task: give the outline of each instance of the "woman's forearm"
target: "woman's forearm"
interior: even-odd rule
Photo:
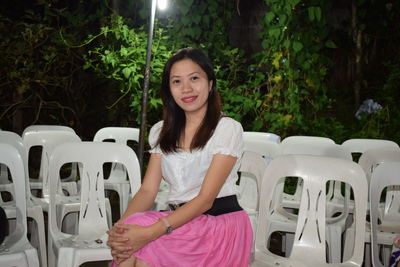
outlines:
[[[129,204],[126,210],[119,220],[120,221],[122,221],[132,214],[149,210],[153,207],[156,194],[147,191],[141,188],[135,195],[129,203]]]

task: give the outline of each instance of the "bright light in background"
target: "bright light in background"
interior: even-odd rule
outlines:
[[[165,10],[168,6],[168,0],[157,0],[158,8],[158,9],[163,10]]]

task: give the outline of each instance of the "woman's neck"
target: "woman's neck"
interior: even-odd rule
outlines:
[[[190,150],[190,145],[197,131],[203,122],[204,116],[199,116],[199,114],[193,115],[195,114],[186,114],[186,122],[184,132],[184,134],[180,143],[181,148],[185,150]]]

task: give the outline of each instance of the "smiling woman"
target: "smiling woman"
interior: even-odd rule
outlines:
[[[161,92],[163,101],[164,120],[155,124],[150,131],[149,139],[151,156],[142,186],[121,218],[109,232],[108,244],[112,249],[114,263],[121,267],[133,266],[248,266],[252,244],[252,229],[247,213],[239,206],[236,195],[237,173],[243,151],[243,130],[241,124],[230,118],[222,116],[219,96],[217,91],[214,71],[210,60],[199,49],[185,48],[177,52],[169,59],[164,68]],[[171,211],[147,211],[152,207],[162,179],[171,185],[168,200]]]

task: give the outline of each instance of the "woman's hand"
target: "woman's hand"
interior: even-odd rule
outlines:
[[[128,259],[132,253],[140,249],[150,242],[155,239],[154,233],[155,235],[154,229],[151,229],[151,226],[144,226],[116,223],[112,229],[107,232],[109,236],[108,240],[107,245],[111,247],[111,252],[114,260],[119,263],[121,261]]]
[[[113,257],[113,260],[117,262],[118,263],[130,257],[130,256],[133,252],[131,247],[126,243],[129,239],[125,237],[122,236],[123,232],[119,227],[118,229],[117,225],[121,224],[117,222],[108,232],[107,230],[108,238],[107,244],[111,249],[111,253]]]
[[[151,230],[151,226],[142,226],[130,224],[116,224],[115,227],[117,232],[122,234],[118,234],[118,240],[123,240],[124,244],[121,248],[123,251],[123,247],[129,247],[132,252],[134,252],[140,249],[146,245],[150,242],[154,240],[153,234]]]

